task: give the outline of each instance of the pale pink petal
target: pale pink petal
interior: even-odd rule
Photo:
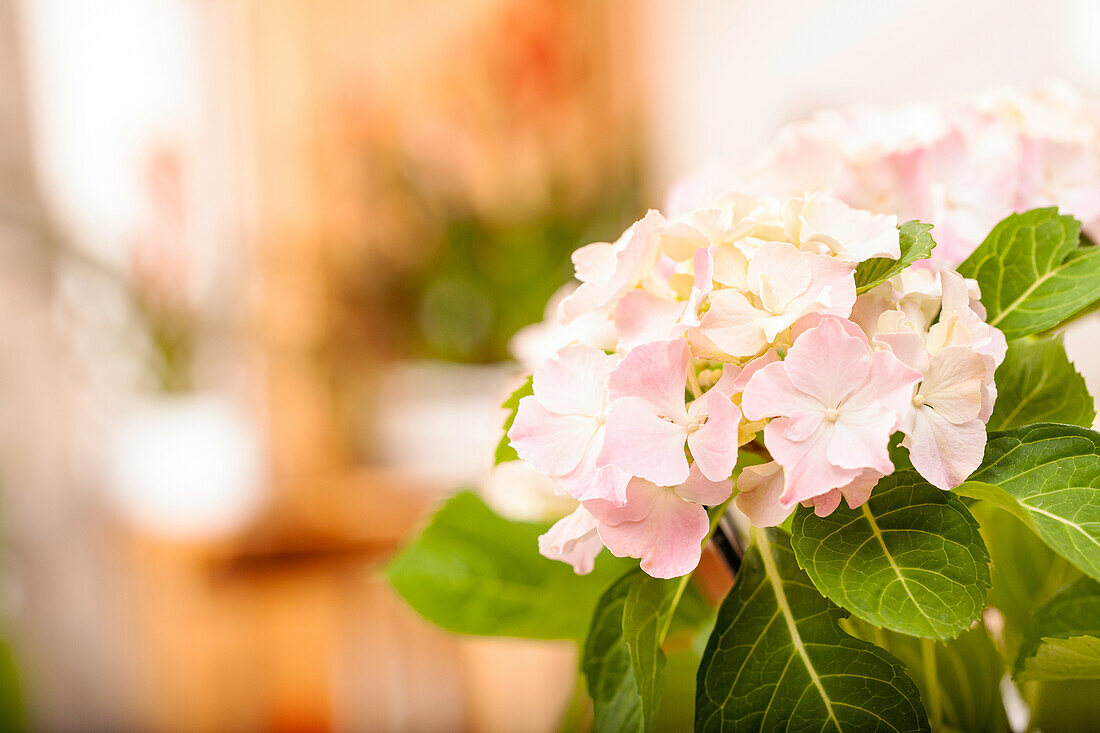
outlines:
[[[640,398],[627,397],[615,401],[609,411],[602,450],[598,461],[599,465],[611,465],[662,486],[676,486],[688,478],[689,468],[684,448],[688,432],[684,426],[663,419],[653,412],[653,407]]]
[[[797,415],[805,413],[820,415],[825,408],[820,399],[795,387],[790,378],[786,368],[787,362],[774,362],[759,369],[752,375],[744,389],[741,408],[746,418],[756,420],[783,415]]]
[[[624,397],[640,398],[651,405],[660,415],[678,420],[686,420],[685,391],[690,355],[688,344],[682,338],[643,345],[629,352],[611,374],[609,382],[611,396],[614,401]]]
[[[705,411],[707,418],[703,425],[688,435],[687,442],[695,463],[704,476],[714,481],[720,481],[729,478],[736,463],[738,451],[738,429],[741,418],[741,411],[725,393],[713,388],[692,404],[693,409],[702,402],[701,407],[692,410],[694,418],[696,412]]]
[[[833,424],[824,422],[817,431],[805,440],[796,442],[788,439],[785,434],[789,422],[787,418],[778,418],[769,422],[764,431],[766,446],[776,462],[784,467],[786,490],[781,498],[783,502],[789,504],[809,499],[848,484],[860,475],[860,470],[840,468],[828,459],[827,449],[833,435]]]
[[[791,342],[795,342],[805,332],[820,325],[825,320],[830,320],[839,323],[847,334],[867,342],[867,336],[857,324],[846,318],[839,318],[832,314],[816,312],[805,315],[799,319],[791,329]]]
[[[733,483],[729,478],[728,472],[725,479],[712,481],[701,472],[697,463],[692,465],[690,474],[685,483],[673,488],[681,498],[687,501],[706,506],[716,506],[728,499],[732,491]]]
[[[626,488],[626,500],[621,506],[601,500],[592,500],[583,502],[583,506],[602,524],[612,526],[643,521],[650,513],[657,501],[663,497],[666,490],[641,479],[631,479]]]
[[[749,381],[755,373],[764,367],[772,363],[779,361],[779,357],[777,353],[774,349],[770,349],[762,355],[750,361],[741,368],[728,387],[723,387],[724,390],[733,395],[744,391]],[[722,379],[726,379],[726,372],[724,371]],[[732,372],[733,371],[728,364],[726,368]]]
[[[679,326],[681,334],[686,329],[696,327],[700,325],[699,311],[707,297],[713,288],[714,257],[717,250],[716,246],[696,251],[693,260],[694,282]]]
[[[850,469],[859,469],[870,468],[883,474],[891,473],[894,467],[889,458],[888,441],[899,417],[893,413],[867,410],[855,413],[847,413],[835,423],[832,438],[826,450],[826,456],[830,462],[841,468]]]
[[[580,415],[593,417],[604,411],[607,401],[609,375],[618,363],[617,357],[611,356],[594,347],[581,344],[573,344],[563,348],[541,368],[535,371],[533,377],[533,391],[540,404],[551,412],[561,415]]]
[[[939,416],[954,424],[961,424],[977,418],[982,410],[983,382],[986,376],[985,358],[977,352],[965,347],[947,347],[933,357],[918,392],[925,404],[933,408]]]
[[[520,402],[515,421],[508,432],[508,436],[519,457],[528,462],[540,472],[549,475],[563,475],[575,469],[584,455],[587,445],[599,426],[593,418],[574,415],[559,415],[549,411],[533,396],[526,396]]]
[[[874,339],[875,343],[886,347],[905,365],[919,372],[924,372],[928,368],[929,358],[925,345],[925,341],[922,335],[914,332],[905,332],[885,333],[879,332]]]
[[[621,505],[626,502],[626,487],[631,477],[628,473],[616,467],[598,465],[598,459],[601,453],[606,431],[600,428],[594,434],[587,446],[581,460],[575,469],[556,478],[559,489],[580,502],[598,499]]]
[[[571,322],[587,313],[590,313],[598,309],[598,304],[601,298],[601,287],[593,283],[581,283],[576,289],[562,299],[557,308],[557,320],[563,324]]]
[[[549,559],[564,561],[573,566],[575,572],[582,575],[590,573],[594,567],[595,558],[604,547],[597,531],[597,520],[583,507],[578,507],[574,512],[555,523],[548,532],[538,538],[539,553]]]
[[[713,291],[709,296],[710,307],[701,320],[699,332],[720,351],[733,357],[752,356],[760,352],[768,345],[761,322],[772,315],[754,307],[741,292],[730,289]]]
[[[750,287],[759,295],[766,310],[774,314],[785,312],[793,301],[807,292],[814,280],[815,273],[810,264],[816,256],[801,252],[794,245],[776,242],[763,245],[757,251],[749,265],[748,274]]]
[[[615,308],[613,316],[616,329],[619,335],[619,347],[625,351],[652,342],[673,337],[672,331],[685,311],[685,303],[665,299],[644,290],[633,290],[626,293]]]
[[[949,490],[966,480],[982,461],[986,442],[985,424],[976,419],[961,425],[955,425],[942,418],[932,409],[925,407],[916,410],[911,431],[902,444],[909,449],[912,464],[923,477],[938,488]]]
[[[802,506],[811,507],[814,509],[816,515],[820,517],[825,517],[831,514],[839,505],[842,498],[841,492],[837,489],[833,489],[825,494],[820,495],[808,500],[802,502]]]
[[[609,279],[615,271],[615,256],[614,245],[607,243],[594,243],[576,249],[572,254],[571,258],[574,265],[577,280],[584,282],[600,282]]]
[[[815,396],[827,407],[835,407],[866,380],[870,368],[869,349],[865,341],[848,333],[840,318],[824,318],[820,324],[802,334],[790,349],[783,363],[791,383],[798,389]]]
[[[735,500],[738,509],[747,516],[752,524],[757,527],[766,527],[777,526],[786,520],[794,509],[795,503],[784,504],[780,500],[785,488],[783,469],[775,461],[764,464],[745,467],[737,478],[737,485],[740,491]]]
[[[883,475],[871,469],[865,469],[859,476],[846,486],[840,488],[839,491],[852,509],[858,508],[869,499],[871,492]]]
[[[887,413],[898,419],[910,409],[914,388],[921,378],[921,374],[915,370],[908,367],[889,351],[877,351],[870,355],[867,377],[859,389],[851,393],[842,403],[841,411],[845,416],[867,411],[876,416]]]
[[[650,273],[656,265],[660,252],[660,239],[658,230],[665,224],[664,218],[657,210],[649,210],[645,217],[632,225],[615,246],[616,259],[614,272],[609,279],[600,306],[605,307],[612,306],[625,291],[638,285],[644,277]]]
[[[650,512],[640,521],[611,525],[600,522],[598,531],[605,545],[615,556],[640,558],[641,569],[657,579],[678,577],[692,571],[698,564],[701,553],[701,543],[710,528],[706,511],[702,506],[682,500],[673,490],[660,488],[649,483],[643,490],[655,495]],[[632,486],[640,481],[635,479]]]

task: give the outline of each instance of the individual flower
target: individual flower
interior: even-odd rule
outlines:
[[[719,505],[730,497],[732,481],[709,481],[694,467],[687,481],[677,486],[665,488],[640,478],[632,479],[627,488],[627,501],[622,507],[598,500],[585,503],[585,507],[595,517],[599,536],[605,546],[616,556],[640,558],[642,570],[656,578],[674,578],[690,572],[698,565],[701,553],[701,544],[709,529],[709,521],[705,506]]]
[[[747,268],[747,283],[744,289],[727,288],[713,291],[709,297],[709,306],[696,332],[706,341],[702,351],[716,351],[710,355],[719,358],[755,356],[763,351],[800,318],[810,313],[826,313],[844,317],[849,314],[856,298],[853,268],[830,256],[803,252],[790,243],[767,243],[757,250]]]
[[[922,374],[921,382],[912,398],[912,406],[899,428],[907,435],[902,443],[909,451],[914,468],[931,483],[942,489],[950,489],[963,482],[982,462],[986,440],[985,423],[980,417],[982,408],[983,384],[986,379],[986,367],[981,354],[967,347],[950,345],[930,357],[926,354],[914,365]]]
[[[579,248],[572,255],[576,276],[581,283],[575,292],[564,298],[559,307],[559,313],[562,320],[567,322],[592,310],[612,308],[627,291],[640,285],[653,275],[660,253],[660,242],[657,231],[666,221],[657,210],[650,210],[645,217],[634,224],[614,243],[595,243]]]
[[[610,375],[609,386],[613,401],[608,412],[606,433],[598,464],[613,466],[631,475],[665,486],[679,485],[689,477],[689,466],[684,448],[686,444],[700,473],[714,482],[729,478],[736,463],[738,444],[737,440],[741,411],[733,402],[722,380],[687,406],[684,401],[692,359],[687,342],[680,339],[647,344],[630,351]]]
[[[829,316],[799,335],[783,360],[763,367],[750,379],[742,397],[742,410],[749,419],[773,418],[764,429],[764,443],[777,463],[784,469],[786,487],[780,501],[790,505],[848,485],[868,468],[884,475],[894,471],[888,453],[888,439],[910,406],[913,387],[921,377],[888,351],[872,351],[864,335],[851,322]]]
[[[616,503],[625,502],[625,484],[629,477],[613,467],[598,467],[596,461],[604,442],[604,429],[609,401],[608,380],[619,359],[592,347],[578,344],[565,347],[533,375],[533,393],[520,401],[515,421],[507,434],[519,457],[546,475],[555,479],[564,491],[578,500],[600,498]]]

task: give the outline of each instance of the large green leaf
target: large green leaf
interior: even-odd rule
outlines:
[[[853,617],[843,621],[841,625],[860,638],[875,643],[900,659],[917,685],[929,715],[939,722],[939,730],[972,733],[1002,733],[1007,730],[1006,716],[999,685],[1005,673],[1005,662],[984,624],[980,623],[951,640],[939,641],[918,638],[879,628]]]
[[[822,593],[832,601],[871,623],[906,634],[937,639],[951,638],[967,628],[980,616],[990,584],[989,557],[976,521],[959,498],[930,485],[914,471],[902,471],[881,479],[868,501],[857,509],[841,506],[825,518],[817,516],[812,509],[800,507],[793,522],[791,543],[799,563]]]
[[[645,731],[642,701],[639,693],[629,650],[624,640],[623,619],[627,597],[642,571],[634,570],[621,577],[601,596],[594,612],[589,632],[582,651],[581,666],[594,707],[595,727],[597,731]]]
[[[1011,215],[997,225],[983,242],[957,269],[963,276],[978,280],[989,323],[1001,329],[1007,338],[1012,339],[1050,329],[1100,298],[1100,248],[1079,244],[1080,223],[1071,217],[1058,214],[1056,208],[1045,208]]]
[[[787,730],[844,731],[929,731],[916,686],[906,675],[902,664],[882,649],[844,633],[837,624],[844,613],[819,594],[799,566],[784,534],[754,529],[754,541],[739,572],[736,584],[721,606],[715,628],[706,647],[697,678],[696,731]]]
[[[497,516],[472,492],[461,492],[449,500],[435,515],[425,530],[388,566],[387,573],[392,585],[419,614],[445,629],[461,633],[547,639],[584,637],[595,604],[603,589],[633,564],[604,554],[591,574],[578,577],[567,564],[544,559],[537,551],[537,537],[548,529],[546,525],[510,521]]]
[[[495,465],[510,461],[518,460],[518,456],[511,444],[507,434],[515,419],[518,409],[519,403],[522,398],[533,394],[533,379],[530,375],[523,384],[512,393],[501,407],[508,411],[503,427],[503,433],[495,452]]]
[[[1100,642],[1096,641],[1100,634],[1100,584],[1090,578],[1081,578],[1064,588],[1037,610],[1029,624],[1016,659],[1016,671],[1018,679],[1071,679],[1075,677],[1097,677],[1100,670]],[[1068,669],[1059,670],[1050,664],[1059,658],[1066,662],[1069,654],[1076,656],[1079,664],[1086,657],[1091,657],[1094,674],[1070,675]],[[1081,641],[1080,637],[1092,637],[1092,644]],[[1069,639],[1079,639],[1071,645],[1066,643]]]
[[[1068,425],[1041,424],[991,434],[983,463],[969,480],[955,489],[956,493],[993,502],[1012,512],[1034,530],[1054,550],[1092,577],[1100,578],[1100,434],[1088,429]]]
[[[995,376],[998,395],[994,411],[987,425],[988,430],[1003,430],[1043,422],[1052,422],[1091,427],[1095,418],[1094,401],[1089,393],[1084,380],[1067,357],[1060,337],[1026,338],[1010,342],[1005,360],[998,369]]]
[[[918,260],[929,257],[936,244],[929,233],[932,225],[913,220],[899,226],[901,257],[897,260],[886,258],[871,258],[858,265],[855,274],[857,293],[863,293],[906,269],[910,265]]]

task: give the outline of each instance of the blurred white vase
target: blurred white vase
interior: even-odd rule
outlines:
[[[208,393],[148,396],[123,415],[109,435],[106,458],[108,500],[120,517],[144,530],[177,539],[217,538],[242,529],[255,517],[263,504],[263,474],[260,443],[255,424],[242,407],[224,396]]]
[[[500,405],[514,387],[518,386],[517,367],[513,364],[472,365],[424,361],[393,364],[379,381],[371,413],[374,422],[369,451],[385,466],[415,480],[426,489],[444,489],[478,484],[484,479],[500,436],[505,413]]]

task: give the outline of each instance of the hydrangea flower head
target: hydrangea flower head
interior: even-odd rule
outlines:
[[[1004,338],[985,322],[974,284],[952,273],[907,271],[857,297],[856,270],[862,260],[901,256],[896,216],[859,210],[821,193],[780,201],[729,192],[671,218],[652,210],[613,244],[591,244],[573,254],[579,285],[549,311],[549,322],[528,330],[557,349],[533,370],[533,394],[522,399],[508,436],[519,457],[580,505],[540,539],[540,552],[588,573],[603,546],[618,556],[639,558],[642,570],[662,579],[686,574],[699,562],[700,544],[710,528],[706,509],[729,501],[740,454],[754,454],[765,460],[737,473],[738,505],[758,527],[780,524],[800,502],[825,516],[843,501],[854,507],[867,500],[880,478],[893,472],[889,440],[900,429],[915,467],[937,486],[950,489],[980,462],[995,391],[992,374],[1004,354]]]

